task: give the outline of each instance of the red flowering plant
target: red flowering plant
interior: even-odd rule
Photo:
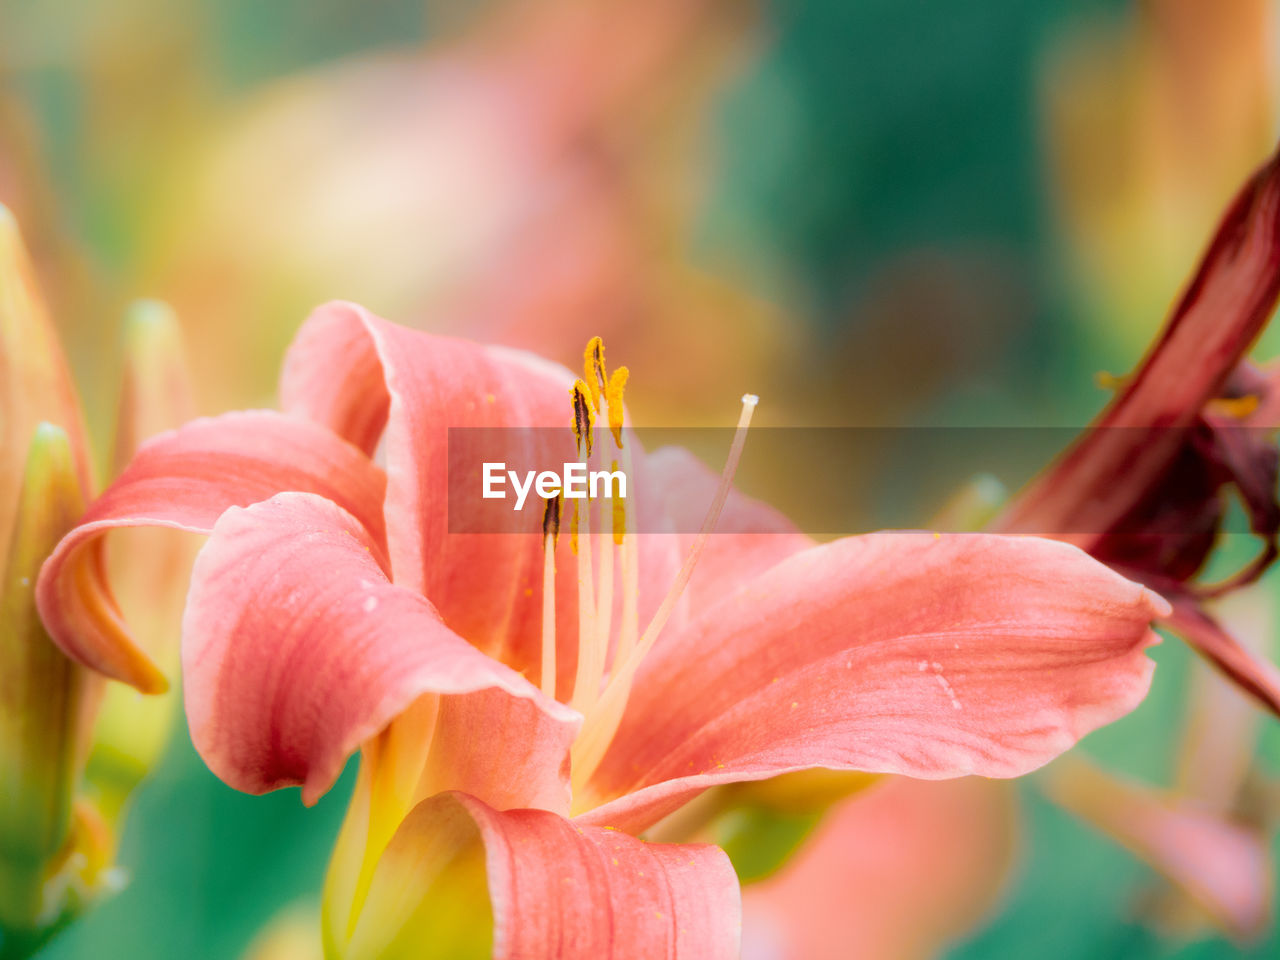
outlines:
[[[1222,598],[1255,583],[1276,560],[1280,513],[1276,490],[1280,461],[1274,433],[1280,422],[1280,383],[1273,368],[1254,365],[1246,355],[1270,319],[1280,295],[1280,156],[1274,156],[1248,180],[1228,208],[1161,334],[1133,374],[1119,382],[1116,396],[1087,431],[1001,513],[990,529],[1039,533],[1074,543],[1125,575],[1144,582],[1170,602],[1173,613],[1163,621],[1243,694],[1280,715],[1280,673],[1266,654],[1274,621],[1256,596],[1239,595],[1225,627]],[[1254,940],[1270,927],[1274,884],[1270,831],[1274,815],[1258,802],[1251,767],[1257,724],[1223,686],[1203,678],[1192,699],[1175,786],[1165,790],[1121,778],[1079,758],[1055,767],[1045,784],[1052,797],[1151,864],[1178,894],[1162,897],[1149,914],[1166,928],[1193,929],[1205,919],[1238,941]],[[1218,545],[1232,493],[1243,506],[1261,547],[1253,561],[1222,581],[1207,582],[1204,570]]]
[[[1166,602],[1069,545],[1031,537],[884,533],[815,544],[772,511],[729,490],[755,398],[747,398],[725,475],[718,480],[681,450],[646,453],[632,439],[621,400],[626,370],[607,371],[600,342],[589,345],[583,377],[527,354],[429,335],[393,325],[349,304],[330,304],[308,320],[289,351],[280,388],[285,412],[253,411],[197,421],[151,441],[44,564],[37,595],[49,631],[75,660],[145,691],[164,688],[165,675],[133,640],[96,558],[106,532],[150,524],[210,534],[195,564],[183,627],[184,694],[194,742],[211,769],[231,785],[253,793],[299,783],[308,803],[330,788],[350,753],[362,751],[358,785],[333,858],[325,894],[325,944],[334,956],[640,956],[731,957],[738,947],[739,883],[725,854],[710,845],[646,843],[637,836],[711,787],[814,768],[884,772],[933,779],[973,774],[1010,778],[1036,768],[1141,701],[1151,679],[1149,621],[1169,613]],[[624,458],[655,513],[711,502],[698,534],[640,533],[635,510],[578,501],[565,532],[549,502],[541,529],[514,533],[451,533],[447,518],[450,427],[553,428],[585,454]]]
[[[1276,558],[1280,516],[1276,493],[1279,456],[1273,435],[1280,418],[1276,376],[1251,364],[1245,356],[1272,316],[1280,290],[1280,156],[1275,156],[1250,178],[1228,208],[1190,282],[1175,305],[1163,331],[1133,375],[1123,380],[1114,399],[1069,449],[1005,509],[990,529],[1002,532],[1031,532],[1072,542],[1113,567],[1150,585],[1173,604],[1169,625],[1203,655],[1274,712],[1280,713],[1280,671],[1235,643],[1205,609],[1202,601],[1254,582]],[[1252,531],[1263,540],[1258,557],[1227,581],[1206,585],[1200,576],[1216,543],[1233,488],[1247,510]]]

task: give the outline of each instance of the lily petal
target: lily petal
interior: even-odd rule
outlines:
[[[330,863],[323,896],[326,933],[334,943],[346,941],[380,859],[399,826],[418,804],[436,794],[459,789],[498,809],[537,808],[567,815],[569,808],[569,749],[578,727],[576,714],[571,723],[565,723],[563,710],[546,711],[542,700],[517,697],[494,687],[460,695],[426,694],[398,714],[381,732],[363,744],[357,784]]]
[[[533,810],[499,812],[464,794],[452,793],[426,800],[409,815],[384,854],[348,954],[354,958],[398,956],[397,945],[416,938],[415,958],[437,937],[406,937],[404,933],[422,923],[422,912],[438,912],[432,894],[455,886],[437,882],[468,863],[468,853],[481,843],[492,919],[492,960],[555,957],[559,960],[623,960],[663,957],[673,960],[727,960],[738,957],[741,906],[737,879],[725,854],[714,846],[699,844],[648,844],[617,831],[581,826],[549,812]],[[450,942],[445,949],[426,956],[472,955],[465,944]],[[372,941],[392,941],[377,949]]]
[[[37,588],[39,610],[50,635],[70,657],[106,675],[153,693],[166,689],[167,681],[148,653],[133,638],[118,609],[108,583],[101,538],[112,529],[151,525],[207,534],[226,507],[260,502],[281,491],[306,491],[324,495],[354,514],[370,532],[381,553],[384,533],[381,509],[385,481],[381,471],[356,449],[314,423],[268,411],[253,411],[197,420],[145,443],[119,479],[89,508],[79,524],[60,543],[43,566]]]
[[[343,302],[327,304],[316,309],[300,328],[287,352],[280,380],[280,402],[283,409],[322,424],[372,456],[386,428],[389,412],[390,398],[382,361],[370,331],[379,320],[357,305]]]
[[[555,708],[547,697],[512,697],[504,688],[496,687],[461,696],[442,697],[427,760],[417,789],[421,795],[460,789],[501,810],[522,807],[544,809],[565,815],[569,813],[569,750],[580,724],[580,716],[566,708]],[[476,749],[477,742],[485,743],[485,750]]]
[[[348,756],[425,693],[456,694],[493,689],[533,702],[560,724],[566,744],[576,730],[578,714],[544,696],[522,677],[481,653],[448,628],[425,598],[389,581],[379,560],[380,546],[355,518],[331,502],[312,494],[286,493],[247,508],[232,508],[222,515],[196,561],[183,627],[183,656],[187,715],[195,745],[211,770],[234,788],[253,794],[301,783],[304,802],[311,804],[333,784]],[[478,725],[471,734],[482,739],[501,734]]]
[[[737,879],[726,855],[715,846],[700,844],[647,844],[621,832],[576,824],[547,812],[524,810],[497,813],[471,798],[458,797],[479,826],[485,842],[490,895],[495,917],[494,960],[555,956],[565,959],[668,957],[678,960],[727,960],[738,957],[741,905]]]
[[[558,960],[634,960],[662,957],[671,960],[727,960],[738,957],[741,905],[737,879],[723,851],[706,844],[648,844],[620,832],[577,825],[550,812],[535,810],[496,811],[464,793],[449,793],[425,800],[407,817],[383,855],[349,945],[338,953],[353,960],[436,957],[490,957],[495,960],[554,957]],[[482,855],[481,889],[476,881],[476,854]]]
[[[315,310],[290,347],[281,381],[281,400],[286,410],[317,420],[369,451],[385,430],[389,551],[395,582],[428,595],[449,626],[484,651],[532,677],[540,668],[543,552],[541,507],[512,515],[515,532],[458,533],[450,529],[450,515],[472,506],[458,501],[449,480],[451,428],[502,428],[501,449],[508,463],[556,464],[575,459],[569,389],[575,377],[567,370],[531,354],[432,335],[394,325],[351,303],[333,303]],[[656,608],[678,565],[668,537],[641,537],[640,549],[667,556],[665,564],[641,558],[640,615]],[[573,576],[557,577],[558,632],[563,636],[577,636],[577,581]],[[573,647],[557,660],[560,680],[571,685],[575,664]],[[571,571],[576,564],[567,536],[560,538],[559,568]],[[634,471],[644,471],[643,452],[634,448]],[[454,433],[456,442],[467,443],[465,435]]]
[[[281,403],[287,411],[318,421],[369,452],[385,431],[388,478],[387,513],[407,522],[392,524],[389,547],[396,582],[436,597],[449,582],[450,559],[437,556],[437,548],[457,542],[487,541],[492,537],[448,536],[448,512],[439,508],[448,501],[449,428],[504,428],[512,430],[511,445],[538,452],[550,428],[563,428],[564,444],[554,452],[572,454],[570,388],[575,377],[567,370],[529,354],[428,334],[391,324],[355,304],[334,303],[318,308],[304,324],[289,349],[281,379]],[[527,529],[540,535],[542,515],[539,510]],[[540,563],[542,544],[537,535],[529,539]],[[499,571],[485,571],[484,580],[504,581]],[[500,547],[507,547],[511,538],[500,537]],[[553,457],[530,458],[548,464]]]
[[[800,552],[749,583],[656,648],[643,668],[612,744],[589,782],[580,810],[610,800],[581,819],[638,831],[709,786],[818,766],[937,779],[973,774],[1014,777],[1044,764],[1095,728],[1126,714],[1146,695],[1154,665],[1142,651],[1157,640],[1148,623],[1169,610],[1165,601],[1065,544],[1028,538],[900,533],[848,538]]]
[[[534,666],[541,638],[541,510],[529,512],[528,534],[449,534],[449,500],[449,428],[510,427],[512,447],[537,446],[549,433],[535,428],[564,427],[565,454],[571,454],[569,389],[574,376],[550,363],[456,339],[433,336],[393,325],[352,304],[336,303],[319,308],[305,323],[289,349],[281,382],[281,402],[287,410],[314,418],[369,450],[385,429],[388,484],[389,547],[395,582],[430,596],[447,623],[483,650],[521,668]],[[529,646],[526,657],[508,655],[511,644]],[[555,463],[557,458],[527,451],[534,462]],[[565,597],[557,609],[573,610],[577,600]]]

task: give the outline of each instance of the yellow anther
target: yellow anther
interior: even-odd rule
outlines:
[[[570,546],[572,551],[576,556],[578,553],[578,536],[579,516],[576,504],[570,518]]]
[[[605,398],[607,409],[609,426],[618,448],[622,448],[622,434],[624,407],[623,400],[623,394],[629,375],[628,367],[623,366],[616,369],[605,387]]]
[[[612,502],[612,522],[613,542],[617,545],[623,544],[626,527],[626,514],[625,497],[613,497]],[[619,469],[618,462],[615,458],[612,462],[611,470],[616,473]]]
[[[1259,397],[1253,393],[1241,397],[1231,398],[1216,398],[1209,401],[1208,406],[1209,411],[1229,418],[1242,420],[1253,414],[1258,408],[1260,401]]]
[[[584,381],[580,379],[575,381],[571,391],[573,406],[573,419],[572,426],[578,453],[581,454],[585,446],[586,456],[590,457],[593,445],[592,427],[594,422],[594,416],[589,398],[591,390]]]
[[[606,372],[604,348],[602,338],[597,335],[589,341],[584,353],[584,380],[589,390],[592,403],[597,411],[600,407],[601,394],[605,390],[608,379]]]
[[[551,537],[554,544],[557,540],[560,528],[561,508],[561,495],[557,496],[546,501],[542,526],[544,539]]]

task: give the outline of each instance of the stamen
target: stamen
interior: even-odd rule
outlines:
[[[625,497],[613,497],[612,502],[612,523],[613,541],[616,546],[621,546],[624,541],[627,519]],[[619,473],[619,467],[618,462],[615,458],[611,463],[610,469],[612,473]]]
[[[625,500],[618,498],[614,500],[614,540],[621,545],[621,571],[623,594],[623,606],[620,638],[614,658],[613,672],[628,660],[638,641],[639,630],[638,599],[639,586],[638,582],[639,564],[637,539],[635,535],[628,536],[628,516]],[[630,447],[622,451],[625,474],[632,476],[632,462]]]
[[[604,348],[602,338],[597,335],[589,341],[584,353],[584,380],[590,392],[592,403],[596,410],[600,409],[601,395],[605,390],[608,379],[606,374]]]
[[[613,543],[622,548],[622,631],[613,654],[613,673],[625,662],[640,639],[640,551],[635,538],[634,519],[628,510],[626,500],[619,497],[613,500]],[[622,469],[626,476],[635,475],[631,468],[631,447],[622,450]],[[618,461],[614,460],[612,469],[617,472]]]
[[[1231,419],[1244,420],[1256,412],[1260,404],[1260,397],[1256,394],[1247,394],[1240,397],[1222,397],[1213,399],[1208,402],[1207,408],[1212,412]]]
[[[612,623],[614,584],[614,550],[611,533],[603,530],[597,536],[599,551],[599,562],[595,627],[595,638],[590,650],[591,654],[583,685],[580,710],[586,711],[594,703],[600,692],[609,645]]]
[[[554,700],[556,692],[556,611],[555,550],[559,531],[561,497],[557,497],[546,502],[543,523],[544,554],[542,622],[541,678],[540,683],[542,692]]]
[[[638,642],[639,633],[638,592],[638,548],[635,536],[624,537],[622,546],[621,573],[624,592],[620,638],[614,661],[614,672],[630,658]]]
[[[594,699],[599,689],[590,689],[590,678],[593,672],[592,660],[597,645],[595,619],[595,607],[589,511],[590,499],[582,499],[575,504],[575,516],[578,528],[578,658],[573,697],[570,705],[582,712],[585,708],[584,703]]]
[[[580,633],[580,655],[578,672],[575,681],[574,706],[584,714],[594,704],[601,690],[609,650],[613,619],[614,573],[614,544],[610,540],[620,538],[621,533],[615,521],[612,532],[604,529],[606,513],[601,503],[600,514],[600,532],[596,537],[599,561],[595,586],[594,632]],[[587,382],[593,387],[599,386],[604,393],[596,396],[596,408],[609,425],[619,450],[622,444],[621,433],[624,416],[622,393],[629,374],[625,366],[616,371],[611,378],[606,378],[602,340],[597,336],[589,345],[584,359]],[[611,520],[623,501],[621,497],[612,499]],[[584,518],[592,508],[587,504],[584,509]],[[580,629],[589,630],[588,625],[584,622]]]
[[[585,717],[582,730],[573,747],[572,773],[575,804],[583,795],[586,782],[599,764],[618,726],[638,667],[653,646],[688,584],[701,553],[714,529],[732,486],[732,481],[742,454],[748,429],[758,400],[757,396],[749,394],[742,398],[743,405],[736,431],[717,490],[701,528],[675,581],[642,635],[638,644],[615,671],[599,700]]]
[[[586,457],[590,457],[593,445],[592,425],[594,421],[588,385],[581,380],[576,380],[570,391],[573,403],[573,419],[572,426],[578,453],[581,457],[585,446]]]
[[[622,404],[622,391],[627,387],[627,379],[632,373],[625,367],[619,367],[609,379],[609,384],[604,389],[604,401],[609,420],[609,428],[613,433],[613,442],[618,445],[618,449],[622,450],[622,416],[624,408]]]

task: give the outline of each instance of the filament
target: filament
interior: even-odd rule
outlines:
[[[629,658],[638,641],[639,625],[638,601],[639,585],[639,562],[637,538],[633,535],[628,536],[629,514],[624,508],[619,514],[615,512],[615,543],[620,537],[621,575],[623,592],[621,630],[619,641],[614,657],[614,671]],[[632,477],[632,460],[629,447],[622,450],[624,473]]]
[[[542,692],[553,699],[555,698],[557,676],[556,653],[556,603],[555,554],[561,518],[561,497],[546,502],[543,521],[543,532],[544,550],[541,666],[540,683]]]
[[[716,525],[732,486],[732,481],[742,455],[747,432],[758,401],[758,396],[747,394],[742,399],[743,406],[728,456],[713,500],[683,565],[670,589],[644,631],[638,643],[612,675],[599,700],[586,715],[581,733],[573,745],[572,779],[576,806],[582,798],[586,782],[598,766],[618,726],[638,667],[653,646],[688,584],[701,553]]]
[[[554,699],[556,694],[557,669],[556,664],[556,595],[555,572],[555,537],[544,535],[543,603],[542,610],[541,688],[546,696]]]
[[[596,615],[596,638],[592,648],[592,654],[583,701],[584,707],[589,707],[599,693],[607,655],[611,630],[614,586],[614,549],[611,532],[603,531],[597,535],[599,547],[599,561]]]
[[[590,677],[593,670],[591,663],[596,644],[595,607],[589,511],[590,499],[582,499],[575,504],[575,515],[578,519],[578,656],[572,706],[581,711],[588,697],[594,698],[596,691],[589,691]]]

